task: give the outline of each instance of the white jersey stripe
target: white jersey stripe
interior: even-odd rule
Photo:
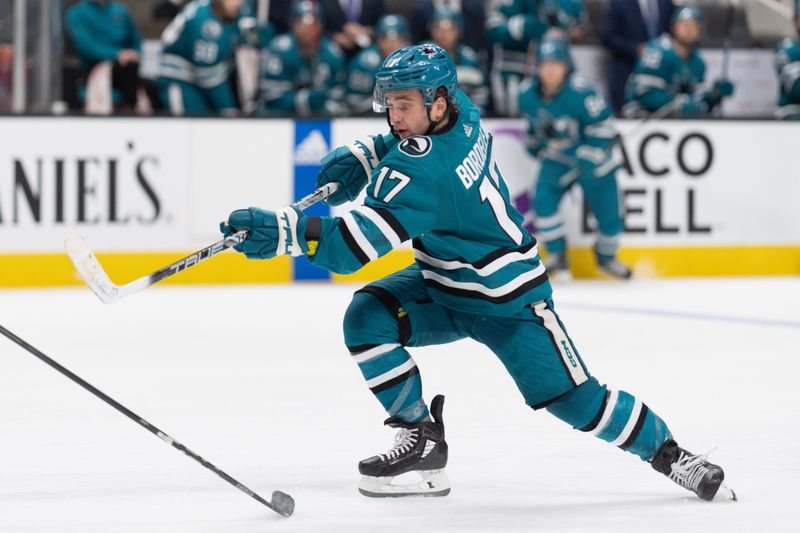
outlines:
[[[613,446],[620,446],[626,441],[633,431],[642,409],[643,404],[639,398],[635,398],[635,402],[629,419],[619,436],[610,444]]]
[[[364,363],[400,347],[400,343],[394,343],[392,344],[382,344],[360,353],[352,355],[352,360],[359,364]]]
[[[463,268],[471,270],[481,276],[489,276],[511,263],[535,258],[538,254],[538,247],[534,245],[531,249],[524,253],[516,252],[509,253],[480,268],[477,268],[468,263],[452,260],[444,260],[433,257],[415,248],[414,253],[416,259],[435,267],[447,270],[455,270]]]
[[[357,244],[364,254],[368,257],[370,261],[377,259],[379,255],[375,248],[362,231],[352,213],[348,212],[341,218],[352,235]]]
[[[527,282],[532,280],[546,272],[544,266],[540,264],[537,268],[524,273],[505,284],[495,288],[489,288],[482,284],[475,282],[463,282],[455,281],[431,271],[422,269],[421,272],[424,278],[432,280],[446,286],[459,289],[477,292],[492,297],[500,297],[512,292]]]
[[[390,243],[393,249],[398,248],[402,243],[401,239],[394,230],[378,213],[368,206],[361,206],[354,210],[368,219],[377,227]]]
[[[592,435],[596,436],[605,430],[611,418],[611,416],[616,406],[618,398],[618,391],[612,391],[610,395],[601,419],[596,428],[589,432]]]
[[[403,374],[416,366],[414,360],[410,358],[402,364],[392,369],[387,372],[369,380],[366,383],[369,388],[372,388]]]

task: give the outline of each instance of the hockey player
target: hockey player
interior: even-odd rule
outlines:
[[[384,59],[393,51],[409,44],[409,32],[407,23],[402,16],[391,14],[382,16],[378,21],[374,29],[375,44],[361,51],[352,61],[349,67],[346,83],[346,98],[348,107],[352,114],[361,114],[372,113],[372,100],[376,73]]]
[[[303,117],[315,114],[337,115],[344,112],[343,103],[344,56],[338,45],[322,35],[323,20],[319,3],[311,0],[302,0],[292,4],[289,20],[291,31],[275,38],[263,52],[261,86],[262,114],[271,116],[280,115],[298,115]]]
[[[340,217],[308,216],[290,205],[274,211],[252,208],[234,211],[220,227],[226,236],[237,230],[248,230],[248,238],[235,248],[251,259],[266,259],[281,255],[307,255],[314,264],[339,273],[350,273],[412,239],[416,263],[357,291],[344,317],[345,343],[374,395],[390,415],[385,423],[399,430],[391,450],[359,462],[362,492],[368,496],[445,495],[451,488],[444,472],[448,454],[442,415],[443,397],[435,397],[429,410],[423,399],[420,372],[406,347],[447,343],[468,337],[484,344],[502,361],[527,403],[650,462],[653,467],[706,500],[732,494],[723,484],[723,469],[679,447],[662,419],[628,392],[608,389],[589,373],[554,308],[551,288],[534,240],[522,226],[522,217],[510,204],[508,190],[493,152],[492,138],[482,126],[479,111],[457,87],[456,68],[448,54],[438,46],[427,44],[403,48],[390,55],[376,74],[375,110],[385,111],[391,134],[368,137],[338,148],[324,158],[317,184],[337,182],[342,186],[328,201],[336,205],[354,199],[366,187],[366,201]],[[408,472],[418,472],[424,481],[412,485],[390,484],[394,477]]]
[[[559,212],[559,205],[563,196],[575,183],[579,184],[598,224],[599,236],[594,248],[599,269],[615,278],[626,279],[631,276],[631,270],[617,259],[618,240],[623,228],[616,177],[616,164],[612,161],[610,149],[616,135],[608,105],[583,79],[573,74],[573,66],[565,39],[545,37],[537,50],[537,73],[519,96],[519,107],[528,122],[527,148],[530,154],[542,161],[532,200],[539,235],[545,242],[548,254],[546,269],[561,279],[569,279],[570,273],[566,253],[565,227]]]
[[[430,32],[433,42],[447,51],[456,64],[459,87],[469,96],[470,100],[482,110],[486,108],[488,104],[489,93],[483,68],[475,51],[471,48],[460,42],[462,22],[462,15],[456,11],[447,9],[436,9],[433,15],[430,26]]]
[[[487,38],[494,46],[494,55],[490,75],[494,111],[499,114],[517,116],[519,111],[517,107],[519,91],[522,80],[531,74],[533,54],[536,44],[549,28],[558,28],[567,32],[578,23],[584,11],[583,0],[492,0],[486,23]]]
[[[800,39],[796,39],[785,38],[776,45],[775,52],[775,66],[779,80],[780,91],[776,118],[800,120]],[[795,26],[800,36],[800,13],[795,13]],[[796,3],[800,10],[800,0]]]
[[[237,114],[237,102],[231,81],[236,48],[243,39],[238,19],[244,0],[194,0],[186,5],[162,34],[163,53],[161,57],[159,85],[162,92],[162,100],[167,103],[173,115],[218,113]]]
[[[622,111],[626,117],[641,117],[657,112],[663,116],[705,116],[710,114],[724,98],[733,95],[734,85],[729,79],[717,79],[710,90],[699,92],[699,87],[705,79],[705,65],[696,48],[700,38],[702,17],[696,6],[682,6],[675,9],[672,22],[672,35],[664,35],[648,43],[642,51],[626,87],[626,102]]]

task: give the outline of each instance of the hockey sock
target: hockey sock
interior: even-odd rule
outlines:
[[[550,413],[581,431],[589,433],[649,462],[657,451],[671,436],[669,429],[663,420],[638,399],[625,391],[612,391],[600,385],[595,378],[591,379],[562,396],[546,408]]]
[[[540,216],[536,218],[537,234],[545,243],[548,253],[553,254],[561,254],[565,253],[566,248],[565,229],[560,215],[557,214],[547,217]]]
[[[603,263],[613,261],[616,257],[618,249],[619,236],[618,234],[610,236],[600,233],[594,248],[599,262]]]
[[[386,307],[373,296],[365,293],[356,293],[346,314],[344,323],[345,341],[354,362],[356,362],[368,386],[390,416],[411,423],[419,422],[428,416],[428,409],[422,398],[422,384],[418,369],[413,359],[401,344],[397,321],[388,311]]]

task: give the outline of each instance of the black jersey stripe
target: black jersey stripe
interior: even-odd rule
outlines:
[[[413,244],[413,248],[425,254],[440,260],[457,262],[472,266],[476,269],[480,269],[485,267],[506,255],[514,253],[518,253],[522,254],[526,253],[536,246],[537,242],[533,237],[531,242],[520,247],[512,248],[498,248],[475,262],[470,262],[462,257],[451,258],[447,259],[438,257],[427,251],[420,239],[414,239]]]
[[[606,390],[599,409],[594,418],[585,426],[579,429],[584,432],[589,432],[593,430],[597,427],[601,420],[604,412],[607,406],[610,395],[609,391]]]
[[[351,355],[356,355],[374,348],[381,344],[363,344],[361,345],[351,345],[353,346],[348,345],[347,347]]]
[[[398,325],[399,337],[399,344],[405,346],[411,336],[411,324],[409,316],[405,311],[399,299],[390,292],[382,287],[375,285],[368,285],[355,292],[360,293],[369,294],[379,300],[386,308],[392,317],[396,319]]]
[[[388,389],[409,379],[418,374],[419,374],[419,369],[415,366],[408,371],[385,382],[370,388],[371,392],[375,394]]]
[[[401,242],[409,241],[409,235],[408,233],[396,217],[389,211],[383,208],[375,207],[369,207],[375,212],[394,230]]]
[[[467,298],[484,300],[489,302],[498,304],[510,302],[527,292],[545,283],[548,279],[547,273],[544,273],[522,284],[522,285],[510,292],[500,296],[492,296],[478,291],[467,289],[451,287],[434,280],[426,278],[424,281],[428,287],[455,296]]]
[[[631,433],[627,439],[619,447],[620,449],[625,450],[629,448],[635,441],[641,432],[643,428],[649,409],[646,404],[642,404],[642,407],[639,416],[633,429]]]
[[[339,219],[338,228],[342,235],[344,241],[357,260],[363,265],[367,264],[369,261],[369,257],[361,248],[356,241],[343,219]]]

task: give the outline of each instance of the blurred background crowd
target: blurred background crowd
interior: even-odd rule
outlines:
[[[757,101],[738,106],[739,113],[800,119],[800,0],[700,0],[690,10],[677,9],[672,0],[72,0],[0,0],[0,113],[76,113],[134,115],[313,116],[350,116],[371,114],[374,73],[391,50],[429,40],[448,50],[457,64],[460,85],[489,116],[517,116],[519,90],[535,72],[536,48],[553,34],[568,42],[577,74],[585,75],[610,102],[616,115],[640,116],[666,109],[665,103],[675,102],[662,116],[720,116],[723,102],[737,91]],[[768,96],[754,81],[767,70],[774,81]],[[700,105],[686,104],[694,98]]]

